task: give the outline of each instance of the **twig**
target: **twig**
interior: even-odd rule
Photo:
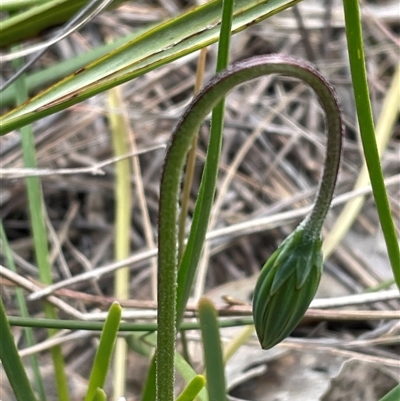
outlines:
[[[109,165],[128,158],[150,152],[156,150],[165,148],[166,144],[159,144],[137,151],[129,153],[125,155],[111,158],[99,163],[97,163],[92,166],[88,167],[76,168],[54,169],[21,168],[0,168],[0,176],[3,178],[12,179],[29,177],[34,176],[68,175],[83,174],[88,173],[94,175],[105,175],[106,173],[102,168]]]
[[[21,287],[31,292],[40,290],[40,287],[36,285],[30,281],[15,273],[1,265],[0,266],[0,275],[19,285]],[[52,296],[47,297],[47,301],[54,305],[56,307],[63,311],[67,314],[77,319],[81,320],[85,320],[85,316],[74,308],[65,302],[56,297],[51,295]]]

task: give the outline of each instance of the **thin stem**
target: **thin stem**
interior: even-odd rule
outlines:
[[[202,177],[193,215],[189,236],[185,250],[180,261],[178,272],[177,305],[177,313],[176,324],[179,328],[192,287],[203,247],[205,235],[207,229],[216,188],[217,180],[217,174],[222,146],[225,105],[225,100],[222,96],[219,101],[212,110],[210,133],[206,160],[204,166]],[[217,58],[216,73],[223,71],[229,66],[229,57],[231,30],[232,24],[233,0],[224,0],[222,14],[220,35]]]
[[[376,139],[368,86],[363,44],[360,12],[358,0],[347,0],[343,2],[346,24],[346,31],[351,72],[361,138],[366,162],[378,214],[387,248],[389,258],[397,286],[400,290],[400,251],[394,223],[384,182],[383,175]]]
[[[38,328],[49,328],[58,329],[79,330],[102,331],[104,327],[104,321],[90,321],[40,318],[25,318],[17,316],[7,316],[8,323],[12,326]],[[121,322],[119,328],[119,332],[129,332],[150,333],[157,331],[158,327],[157,323],[131,323]],[[251,325],[253,324],[253,318],[249,316],[245,317],[237,317],[230,319],[219,320],[219,327],[229,327]],[[181,330],[198,330],[200,326],[198,322],[193,321],[191,322],[183,322],[181,326]]]
[[[382,155],[387,147],[397,121],[399,110],[400,76],[400,63],[393,75],[391,83],[386,92],[385,98],[381,106],[381,112],[376,125],[375,134],[379,154]],[[326,260],[336,248],[338,243],[344,238],[346,234],[352,226],[365,202],[366,196],[360,196],[352,199],[349,199],[339,216],[335,219],[335,223],[331,228],[328,236],[324,239],[322,251]],[[370,181],[366,164],[364,164],[360,171],[356,182],[354,186],[354,190],[358,190],[368,185]],[[387,181],[384,186],[387,188]]]
[[[196,375],[188,384],[176,400],[177,401],[190,401],[194,400],[200,391],[201,391],[205,384],[205,380],[204,376],[200,375]]]
[[[324,165],[324,169],[313,208],[309,215],[304,219],[305,228],[308,232],[310,238],[319,236],[326,216],[329,210],[333,195],[339,169],[340,161],[342,137],[343,129],[340,108],[336,96],[332,96],[333,103],[328,106],[324,104],[324,100],[320,97],[320,101],[326,113],[327,137],[326,153]],[[333,88],[330,89],[334,95]],[[328,114],[328,111],[333,114]]]
[[[304,223],[305,234],[311,239],[319,237],[322,225],[330,206],[338,170],[341,148],[342,126],[339,106],[333,89],[319,73],[309,64],[297,61],[293,58],[275,55],[270,58],[263,56],[243,62],[237,64],[238,68],[253,69],[252,77],[247,80],[263,75],[260,70],[266,68],[258,66],[265,61],[265,64],[274,63],[274,66],[267,67],[264,73],[279,73],[304,80],[308,84],[315,90],[325,111],[326,119],[326,125],[329,129],[326,154],[325,167],[313,210]],[[178,322],[183,314],[187,300],[190,294],[190,288],[189,284],[193,279],[194,273],[192,267],[197,265],[202,249],[207,228],[208,216],[210,212],[213,194],[202,197],[201,191],[195,208],[199,207],[198,218],[193,220],[191,233],[189,237],[186,249],[179,267],[178,280],[178,287],[177,318]],[[221,76],[209,84],[198,98],[205,96],[205,103],[215,94],[208,94],[214,84],[221,88],[218,80],[231,81],[227,76],[236,74],[236,64]],[[239,84],[245,82],[246,72],[242,71],[234,80]],[[187,111],[188,115],[191,108],[197,109],[197,102],[204,103],[199,99],[194,101]],[[301,66],[315,73],[315,75],[309,74],[306,78]],[[181,121],[185,131],[191,126],[185,124],[186,114]],[[279,59],[283,64],[288,61],[287,68],[276,65]],[[245,64],[254,62],[258,64],[248,68]],[[225,90],[229,91],[232,87],[227,86]],[[297,65],[290,66],[291,62]],[[210,193],[208,186],[204,185]],[[320,90],[322,85],[325,90]],[[211,174],[208,170],[205,174]],[[221,96],[225,95],[224,91]]]
[[[217,314],[214,306],[211,301],[206,298],[202,298],[199,303],[199,317],[203,348],[207,387],[210,401],[222,401],[226,400],[226,385],[224,365],[222,349],[220,335],[219,331]]]
[[[172,270],[165,270],[166,274],[162,271],[163,267],[159,263],[158,284],[158,311],[157,320],[159,329],[157,343],[157,365],[156,369],[157,377],[156,383],[157,401],[172,401],[174,397],[174,354],[177,328],[180,324],[187,299],[181,297],[177,283],[178,260],[175,254],[179,252],[179,248],[166,248],[175,261]],[[205,200],[207,211],[204,216],[201,216],[202,222],[196,223],[200,215],[195,211],[191,232],[198,226],[203,229],[207,226],[211,210],[211,205],[215,193],[217,174],[222,144],[225,101],[223,95],[208,111],[212,111],[209,147],[197,201],[201,206]],[[234,0],[223,0],[222,5],[221,27],[220,31],[216,72],[223,71],[229,64],[230,41],[233,16]],[[186,294],[190,291],[195,269],[192,269],[192,274],[185,286]],[[179,235],[176,231],[177,221],[175,213],[174,222],[174,242],[178,241]],[[200,127],[199,123],[190,138],[189,148]],[[180,180],[183,166],[181,165],[176,175]],[[189,149],[187,148],[183,154],[183,162]],[[177,209],[177,198],[173,207]],[[159,237],[159,250],[162,241]],[[188,249],[191,243],[189,238]],[[204,243],[204,237],[200,245]],[[189,254],[187,248],[185,254]]]
[[[306,220],[305,224],[310,236],[319,237],[322,224],[330,205],[338,169],[340,156],[342,127],[341,114],[334,90],[313,66],[307,63],[287,56],[277,55],[271,55],[251,58],[237,63],[215,77],[193,100],[186,110],[173,133],[171,142],[167,152],[161,183],[159,213],[159,231],[158,235],[159,247],[158,261],[159,269],[159,293],[158,304],[159,328],[158,337],[163,340],[163,347],[157,349],[157,359],[162,353],[162,358],[173,359],[173,351],[175,343],[176,303],[177,251],[177,222],[178,214],[177,209],[182,171],[191,143],[203,120],[207,115],[231,89],[240,84],[267,74],[279,74],[300,79],[310,86],[316,93],[325,113],[328,136],[327,153],[322,181],[313,210]],[[203,217],[203,225],[207,225],[208,218],[206,213]],[[204,243],[206,230],[202,227],[204,232],[201,243]],[[212,173],[217,176],[217,169]]]
[[[33,238],[36,259],[39,270],[40,281],[44,284],[52,284],[52,274],[47,241],[47,233],[45,224],[43,196],[39,177],[26,177],[26,183],[31,227]],[[52,360],[54,367],[58,396],[60,401],[69,401],[70,399],[61,346],[56,346],[51,349]],[[21,128],[21,142],[24,167],[33,168],[37,167],[34,138],[32,126],[28,125]],[[23,103],[27,97],[27,91],[25,81],[23,74],[16,82],[16,95],[18,103]],[[57,314],[56,309],[46,301],[44,304],[44,311],[47,318],[56,318]],[[18,68],[21,64],[21,60],[16,60],[12,63]],[[49,335],[54,335],[56,331],[49,329]]]

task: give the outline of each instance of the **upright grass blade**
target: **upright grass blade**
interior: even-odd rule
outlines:
[[[226,401],[226,387],[224,371],[224,366],[221,343],[219,333],[217,315],[213,303],[207,299],[202,299],[199,303],[199,315],[205,364],[207,385],[210,401]]]
[[[1,339],[0,344],[0,359],[15,395],[17,401],[35,401],[36,399],[23,365],[16,346],[14,340],[9,323],[8,323],[2,299],[0,297],[0,335]]]
[[[196,375],[185,388],[175,401],[193,401],[204,386],[205,384],[205,380],[204,376],[200,375]]]
[[[177,307],[177,321],[178,327],[182,318],[188,300],[203,247],[212,206],[214,199],[219,167],[219,162],[222,144],[225,101],[224,99],[213,109],[212,114],[210,136],[205,165],[193,216],[192,224],[186,248],[179,265],[178,278]],[[222,20],[218,52],[216,72],[224,70],[229,65],[229,56],[233,6],[233,0],[224,0],[223,5]]]
[[[94,360],[89,382],[87,393],[85,397],[85,401],[91,401],[95,395],[98,388],[103,388],[108,371],[115,342],[118,332],[121,316],[121,307],[116,301],[111,306],[101,334],[99,345]]]
[[[46,401],[46,396],[40,371],[37,356],[34,354],[30,356],[30,361],[35,381],[37,392],[38,392],[40,401]],[[4,229],[2,221],[0,219],[0,249],[4,255],[10,270],[16,273],[16,268],[14,262]],[[29,317],[28,309],[25,300],[22,289],[16,287],[15,294],[16,292],[17,301],[20,311],[21,317]],[[25,327],[24,331],[26,338],[27,345],[32,347],[35,343],[32,328],[30,327]]]
[[[365,62],[365,58],[362,35],[361,18],[358,0],[346,0],[343,2],[344,8],[347,40],[352,80],[360,132],[367,166],[377,210],[383,233],[391,265],[397,286],[400,288],[400,250],[393,220],[384,182],[382,168],[380,162],[379,154],[376,142],[373,118],[369,94]]]
[[[179,296],[181,291],[177,282],[177,274],[178,266],[174,266],[171,272],[164,263],[164,268],[159,264],[158,280],[159,284],[158,291],[158,313],[157,317],[158,327],[156,358],[156,375],[157,401],[173,401],[174,393],[174,353],[176,337],[176,329],[180,324],[193,280],[197,264],[192,264],[191,269],[185,276],[185,297]],[[193,224],[191,230],[202,230],[203,237],[200,244],[199,257],[203,245],[216,185],[216,179],[218,172],[219,157],[222,143],[224,108],[224,103],[222,99],[212,112],[210,141],[207,159],[204,169],[204,176],[208,178],[201,183],[199,198],[200,203],[207,197],[209,208],[202,216],[202,224]],[[222,10],[220,39],[217,63],[217,73],[227,67],[229,60],[229,47],[232,23],[233,0],[224,0]],[[187,246],[180,266],[184,266],[185,256],[188,252]],[[163,257],[159,253],[159,261]],[[160,198],[165,195],[162,191]],[[170,253],[175,252],[171,248]],[[160,207],[160,217],[162,212]]]
[[[26,182],[29,206],[30,218],[33,235],[35,254],[39,270],[39,276],[42,283],[47,284],[52,284],[52,276],[47,241],[47,233],[45,225],[44,208],[43,200],[40,181],[38,177],[27,177]],[[61,346],[56,346],[51,348],[51,353],[53,361],[59,401],[69,401],[69,394]],[[26,126],[21,128],[21,138],[24,167],[33,168],[37,167],[33,132],[31,126]],[[16,82],[17,98],[19,102],[23,102],[26,98],[26,89],[23,75]],[[44,307],[45,314],[47,318],[57,318],[56,309],[51,305],[45,302]],[[49,334],[55,334],[56,330],[50,329]],[[14,64],[18,68],[20,63],[17,60]]]

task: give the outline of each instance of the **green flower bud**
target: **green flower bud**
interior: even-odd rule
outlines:
[[[314,297],[320,280],[323,266],[322,251],[322,241],[320,237],[310,236],[310,232],[301,224],[283,242],[267,261],[262,269],[255,288],[253,302],[253,317],[258,338],[263,349],[270,349],[288,336],[296,327],[301,320]]]

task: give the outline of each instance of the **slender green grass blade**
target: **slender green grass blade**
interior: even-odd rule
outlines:
[[[182,355],[176,352],[175,355],[175,365],[180,375],[182,376],[186,383],[190,383],[190,381],[194,379],[197,376],[195,371],[193,369],[188,363]],[[206,390],[203,384],[203,386],[197,393],[197,400],[200,401],[209,401],[209,398]]]
[[[9,244],[4,230],[3,224],[0,218],[0,249],[4,255],[10,270],[16,273],[16,269]],[[39,366],[38,360],[36,355],[30,355],[30,361],[33,372],[35,382],[37,391],[39,395],[39,399],[42,401],[46,401],[46,396],[42,379],[40,371]],[[22,317],[29,317],[28,309],[25,300],[22,289],[18,288],[15,291],[20,312]],[[26,338],[27,345],[31,347],[35,345],[35,343],[32,329],[29,327],[25,327],[24,331]]]
[[[42,0],[2,0],[1,3],[1,10],[4,11],[8,11],[19,10],[25,7],[29,7],[37,5],[42,3],[44,1]]]
[[[91,401],[95,395],[98,388],[103,388],[108,371],[119,327],[121,316],[121,308],[118,302],[114,302],[109,310],[100,339],[99,345],[96,353],[89,381],[89,385],[85,399],[85,401]]]
[[[188,301],[203,247],[207,230],[211,210],[214,199],[219,167],[220,154],[222,146],[224,117],[225,101],[223,99],[212,111],[209,145],[208,146],[207,155],[198,195],[193,215],[193,219],[188,241],[180,263],[178,275],[177,312],[177,320],[178,328]],[[233,15],[233,8],[234,4],[233,0],[224,0],[223,4],[222,21],[218,51],[216,73],[226,69],[229,63],[229,57],[231,30]]]
[[[365,62],[365,56],[362,35],[361,18],[358,0],[347,0],[343,2],[344,8],[349,58],[359,126],[363,147],[365,157],[377,210],[383,233],[391,265],[398,289],[400,289],[400,249],[384,182],[383,174],[376,142],[374,125],[370,100]]]
[[[170,266],[162,263],[163,259],[160,245],[158,280],[159,285],[158,292],[158,311],[157,320],[158,326],[156,366],[156,400],[161,401],[172,401],[174,396],[174,354],[176,335],[176,329],[180,324],[189,294],[186,299],[182,297],[177,299],[176,291],[180,289],[177,285],[177,260]],[[205,182],[201,184],[200,192],[210,184],[211,192],[208,204],[211,206],[213,200],[216,183],[222,141],[224,110],[224,102],[222,99],[213,111],[212,116],[210,142],[204,173],[211,183]],[[230,39],[232,23],[233,0],[224,0],[223,5],[221,21],[220,39],[217,62],[217,71],[221,71],[226,68],[229,62]],[[197,264],[191,266],[190,275],[185,282],[186,292],[189,292],[193,281]],[[211,208],[202,216],[203,222],[201,226],[204,231],[204,236],[199,246],[203,245]],[[167,197],[162,190],[160,204]],[[163,210],[160,205],[160,220],[163,216]],[[167,248],[167,252],[172,253],[176,250]],[[192,227],[196,231],[199,227]]]
[[[26,74],[26,86],[29,94],[36,92],[41,88],[45,87],[59,80],[102,57],[128,42],[133,40],[145,32],[149,28],[136,31],[124,37],[119,38],[112,42],[94,48],[67,60],[61,61],[45,69]],[[14,83],[0,94],[0,107],[17,106]]]
[[[14,340],[9,323],[8,323],[7,318],[2,300],[0,299],[0,332],[1,336],[0,347],[0,359],[15,395],[17,401],[35,401],[36,399],[23,365],[16,346]]]
[[[221,343],[219,333],[217,315],[213,303],[207,299],[202,299],[199,304],[199,315],[202,338],[206,371],[206,376],[208,392],[210,401],[222,401],[226,400],[226,388],[223,357]]]
[[[200,391],[205,385],[205,380],[204,376],[200,375],[196,375],[190,382],[181,393],[176,400],[177,401],[193,401],[196,397]]]
[[[4,134],[43,117],[64,109],[83,100],[134,78],[206,46],[218,40],[221,8],[221,0],[214,0],[202,6],[195,8],[176,18],[161,24],[96,61],[70,75],[60,82],[45,90],[32,99],[6,114],[1,118],[0,134]],[[236,0],[234,7],[232,30],[236,33],[262,20],[295,4],[301,0]]]
[[[38,177],[27,177],[25,181],[27,189],[30,219],[32,229],[35,253],[41,282],[45,284],[52,284],[51,268],[47,242],[47,233],[45,224],[44,207],[40,181]],[[56,380],[59,401],[69,401],[69,394],[62,352],[61,346],[55,346],[51,348],[51,352]],[[24,167],[33,168],[37,168],[33,131],[31,126],[25,126],[21,128],[21,139]],[[23,103],[27,93],[23,75],[16,81],[17,99]],[[48,303],[44,303],[44,310],[47,318],[57,318],[56,309]],[[16,68],[20,67],[20,61],[18,60],[13,63]],[[55,334],[55,330],[49,329],[49,335]]]

